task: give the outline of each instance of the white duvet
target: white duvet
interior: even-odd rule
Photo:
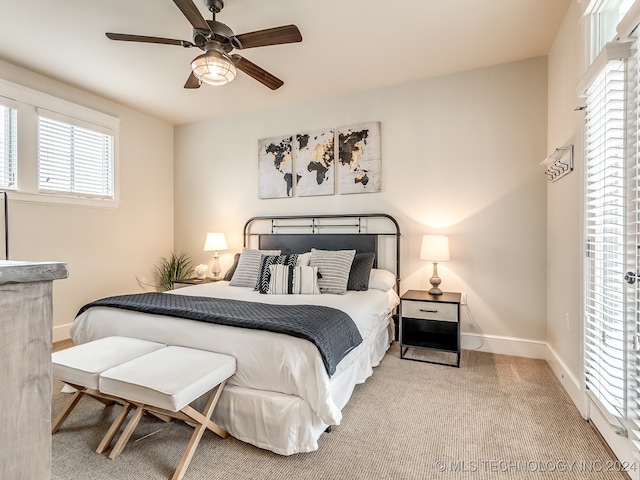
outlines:
[[[343,295],[264,295],[246,288],[230,287],[226,281],[175,289],[171,294],[219,297],[265,303],[324,305],[342,310],[353,319],[363,339],[362,343],[348,354],[338,365],[333,377],[329,378],[317,348],[310,341],[281,334],[219,325],[202,322],[104,307],[94,307],[87,310],[74,321],[70,332],[75,343],[84,343],[110,335],[122,335],[175,345],[179,345],[233,355],[237,361],[237,372],[228,382],[229,386],[295,396],[304,400],[319,419],[327,425],[339,425],[341,418],[341,407],[346,403],[355,383],[363,382],[371,373],[371,361],[363,361],[362,357],[371,349],[372,337],[386,328],[390,313],[399,301],[394,291],[384,292],[372,289],[362,292],[350,291]]]

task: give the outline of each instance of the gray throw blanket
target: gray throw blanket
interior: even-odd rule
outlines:
[[[362,342],[362,337],[350,316],[340,310],[324,306],[310,305],[276,305],[235,300],[160,293],[143,293],[110,297],[95,301],[83,306],[78,313],[78,316],[90,307],[111,307],[153,314],[171,316],[237,327],[264,330],[285,334],[311,341],[318,348],[329,376],[333,375],[337,365],[344,356]]]

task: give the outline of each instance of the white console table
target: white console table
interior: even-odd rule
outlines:
[[[0,437],[0,478],[16,480],[49,480],[51,471],[51,400],[52,288],[53,280],[66,278],[69,272],[65,263],[0,261],[0,366],[0,410],[1,414]]]

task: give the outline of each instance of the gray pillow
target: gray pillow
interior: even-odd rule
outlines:
[[[311,249],[310,267],[318,267],[319,276],[318,283],[321,293],[340,294],[346,293],[349,274],[355,254],[355,250],[350,250],[332,251]]]
[[[367,291],[369,287],[369,281],[371,272],[375,258],[375,253],[360,253],[355,255],[351,267],[348,280],[347,290],[360,291]]]
[[[230,281],[232,278],[234,274],[238,264],[241,253],[236,253],[234,257],[234,260],[232,265],[229,269],[225,274],[223,278],[224,281]]]
[[[262,255],[279,255],[281,250],[260,250],[245,248],[243,248],[238,264],[229,284],[231,286],[246,287],[255,288],[259,276],[261,260]]]

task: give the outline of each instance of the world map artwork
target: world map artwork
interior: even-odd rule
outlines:
[[[295,161],[297,178],[296,191],[296,196],[332,195],[335,189],[334,160],[334,130],[300,134],[296,135],[295,146]]]
[[[338,158],[338,187],[341,194],[380,192],[381,186],[381,165],[380,122],[373,122],[339,129],[337,142]]]
[[[285,136],[258,140],[259,153],[258,157],[259,169],[259,198],[282,198],[291,197],[293,193],[293,136]]]
[[[336,192],[340,194],[371,193],[381,191],[381,131],[380,122],[372,122],[347,127],[268,138],[258,140],[258,184],[259,198],[264,199],[332,195]]]

